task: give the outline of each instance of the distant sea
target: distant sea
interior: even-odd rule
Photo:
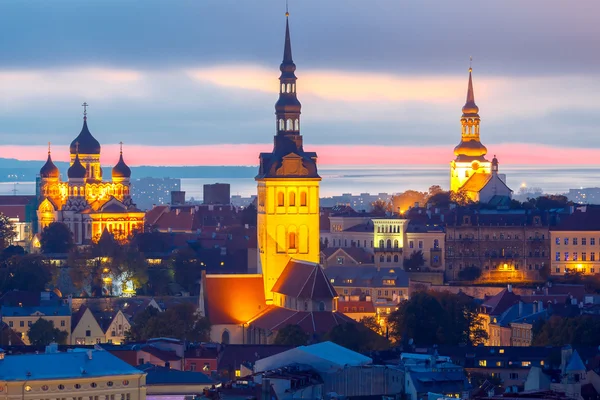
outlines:
[[[321,186],[321,197],[329,197],[346,193],[357,195],[361,193],[396,193],[411,189],[425,191],[432,185],[438,185],[448,190],[449,176],[449,166],[358,166],[321,167],[319,173],[323,179]],[[507,183],[516,193],[523,184],[530,188],[540,188],[546,193],[566,193],[570,189],[585,187],[600,187],[600,167],[594,166],[510,166],[504,167],[500,165],[500,172],[507,175]],[[256,194],[256,184],[253,178],[219,178],[217,173],[214,178],[181,178],[181,186],[188,198],[202,199],[203,184],[219,182],[231,184],[231,194],[246,197]],[[0,182],[0,195],[12,195],[14,188],[17,194],[35,194],[35,182]]]

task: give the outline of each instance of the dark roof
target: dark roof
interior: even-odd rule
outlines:
[[[276,331],[288,325],[296,325],[303,329],[308,335],[321,335],[326,333],[336,326],[348,323],[357,323],[354,320],[339,312],[320,311],[316,312],[309,312],[292,310],[275,306],[271,306],[267,311],[251,322],[251,326],[271,331]]]
[[[464,372],[453,371],[451,372],[411,372],[412,381],[418,394],[427,392],[438,393],[461,393],[469,386],[465,376]]]
[[[160,349],[151,345],[145,345],[139,350],[147,353],[165,362],[170,361],[177,361],[181,359],[174,351],[169,351]]]
[[[230,344],[228,345],[223,345],[217,363],[218,370],[233,368],[237,370],[242,363],[253,363],[258,360],[267,357],[284,352],[294,347],[295,346],[279,345],[246,345]]]
[[[72,314],[71,321],[71,331],[73,331],[85,313],[85,311],[89,309],[88,308],[84,303],[79,309],[78,311]]]
[[[81,163],[79,158],[79,154],[77,153],[74,161],[72,165],[69,167],[67,172],[68,178],[74,178],[81,179],[85,178],[86,174],[86,169]]]
[[[273,287],[272,291],[278,293],[286,295],[295,298],[320,300],[337,298],[337,294],[324,272],[322,267],[318,264],[299,260],[291,259],[278,279]]]
[[[112,171],[112,177],[115,178],[129,178],[131,175],[131,170],[125,163],[123,159],[123,155],[121,150],[119,161],[113,168]]]
[[[176,384],[185,385],[212,385],[213,381],[208,376],[201,372],[189,371],[182,371],[154,365],[147,363],[135,367],[147,373],[146,378],[146,385],[172,385]]]
[[[40,176],[43,178],[57,178],[60,176],[60,172],[58,168],[53,162],[51,158],[50,151],[48,153],[48,157],[46,162],[40,170]]]
[[[93,137],[88,128],[87,123],[87,119],[88,118],[84,117],[84,121],[82,129],[80,133],[72,142],[70,146],[70,153],[75,155],[78,151],[81,154],[100,154],[101,148],[100,143]]]
[[[356,264],[367,264],[373,262],[373,254],[368,252],[364,248],[354,247],[342,248],[338,248],[328,247],[321,251],[327,260],[328,259],[335,255],[347,256],[353,260],[354,260]]]
[[[561,217],[561,218],[557,225],[551,228],[552,231],[600,231],[600,208],[589,206],[582,206],[577,209],[571,214]]]
[[[519,302],[520,296],[506,289],[504,289],[494,296],[487,299],[483,302],[482,307],[486,309],[487,314],[492,315],[499,315],[507,311],[510,307]]]
[[[358,266],[350,265],[348,266],[333,266],[326,268],[325,273],[330,281],[333,280],[332,284],[337,287],[341,286],[356,287],[378,287],[387,286],[391,288],[397,287],[408,288],[409,284],[409,277],[408,273],[401,269],[397,268],[378,268],[374,266]],[[389,284],[383,285],[383,279],[395,281],[393,285]]]

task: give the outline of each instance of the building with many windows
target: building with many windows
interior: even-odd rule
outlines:
[[[29,339],[27,335],[30,327],[40,319],[44,319],[53,323],[55,328],[68,333],[68,335],[66,343],[70,343],[71,329],[71,310],[69,306],[64,304],[59,304],[55,305],[23,306],[1,306],[2,321],[8,325],[11,329],[19,335],[25,344],[30,344]]]
[[[569,215],[563,216],[557,224],[550,229],[551,263],[551,274],[556,275],[562,275],[570,271],[585,274],[593,274],[600,273],[600,208],[592,206],[581,206]]]

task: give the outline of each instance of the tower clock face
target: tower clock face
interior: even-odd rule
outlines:
[[[472,165],[472,169],[474,170],[478,170],[479,168],[479,163],[477,162],[473,162]]]

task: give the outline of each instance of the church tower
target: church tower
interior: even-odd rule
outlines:
[[[472,68],[469,68],[469,78],[466,102],[462,109],[461,125],[462,129],[461,142],[454,148],[455,160],[451,162],[451,179],[450,190],[457,192],[468,181],[470,177],[476,173],[487,174],[491,174],[491,164],[485,157],[488,149],[480,142],[480,123],[479,108],[475,103],[472,76]]]
[[[258,193],[258,229],[259,271],[263,276],[266,301],[270,304],[273,298],[272,288],[291,258],[319,263],[319,183],[321,179],[317,171],[317,153],[303,151],[303,139],[300,133],[300,123],[301,105],[296,96],[296,65],[293,63],[289,27],[289,15],[286,11],[286,27],[283,60],[280,66],[279,98],[275,106],[276,122],[276,132],[273,151],[269,153],[261,153],[259,171],[256,177]]]

